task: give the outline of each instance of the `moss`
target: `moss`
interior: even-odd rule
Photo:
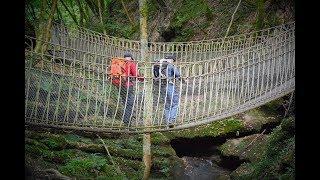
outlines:
[[[170,142],[170,141],[163,133],[159,132],[156,132],[151,134],[152,144],[157,145],[169,144]]]
[[[169,139],[173,139],[179,137],[192,138],[197,137],[201,137],[210,136],[215,137],[229,133],[234,133],[232,132],[240,131],[244,129],[244,125],[242,121],[240,119],[230,118],[228,119],[227,119],[216,121],[207,125],[199,126],[195,128],[191,128],[189,129],[165,133],[165,134]]]
[[[260,161],[264,154],[266,147],[268,136],[269,135],[262,135],[257,134],[253,135],[247,136],[243,138],[227,140],[225,143],[218,147],[222,154],[226,156],[238,156],[242,159],[246,159],[250,161],[251,162],[256,162]],[[254,141],[254,140],[256,141],[249,146],[250,143]],[[258,139],[255,138],[259,135]]]
[[[25,134],[27,138],[36,140],[42,143],[50,149],[55,150],[59,150],[64,149],[67,143],[65,138],[64,137],[60,135],[47,132],[46,133],[30,131],[26,131]]]
[[[276,112],[278,108],[282,106],[284,100],[282,99],[284,98],[279,98],[263,105],[262,108],[266,110],[269,113],[273,113],[273,115],[275,111]]]
[[[68,134],[64,135],[65,140],[71,142],[79,142],[88,143],[92,143],[92,140],[89,138],[82,137],[78,135],[72,134]]]
[[[125,173],[125,175],[131,179],[142,179],[143,171],[144,166],[142,161],[139,161],[127,159],[120,157],[113,157],[113,158],[116,163],[120,168],[123,173]]]
[[[264,155],[260,161],[250,164],[253,170],[250,174],[241,175],[237,178],[244,179],[249,179],[256,178],[261,179],[262,177],[265,179],[280,179],[278,178],[294,179],[295,165],[295,135],[291,132],[290,128],[284,128],[287,127],[294,126],[294,118],[288,118],[283,120],[281,124],[275,128],[268,139]]]
[[[115,177],[121,175],[116,172],[116,168],[114,166],[110,165],[110,163],[105,157],[93,154],[86,157],[79,157],[72,159],[64,165],[59,167],[59,171],[64,174],[68,176],[81,178],[92,177],[104,176]]]
[[[40,149],[43,149],[48,150],[49,148],[44,144],[43,143],[36,140],[35,139],[25,138],[25,144],[28,145],[34,145]]]
[[[168,157],[176,155],[175,151],[174,150],[171,146],[156,146],[152,145],[152,152],[154,156],[157,156]]]
[[[257,0],[257,14],[256,25],[256,29],[259,30],[263,28],[264,27],[265,11],[265,1],[263,0]]]
[[[154,157],[156,158],[153,158],[152,163],[152,168],[161,174],[167,177],[169,177],[171,172],[172,167],[173,169],[173,164],[171,162],[169,158],[158,157]]]
[[[294,133],[295,129],[295,118],[291,117],[284,119],[281,124],[281,128],[285,131]]]
[[[66,144],[67,144],[65,139],[61,136],[53,136],[49,137],[45,137],[45,138],[40,140],[40,142],[44,143],[49,148],[53,150],[59,150],[65,148]]]
[[[28,139],[27,137],[26,141],[25,148],[26,155],[27,154],[35,158],[42,158],[46,160],[50,161],[53,155],[53,151],[52,151],[43,143],[33,139]]]
[[[47,149],[43,149],[43,148],[36,145],[34,145],[26,144],[25,147],[25,152],[31,154],[33,156],[41,156],[49,150]]]
[[[105,143],[109,151],[112,155],[124,157],[132,159],[141,159],[142,155],[142,145],[140,148],[130,149],[125,148],[123,144],[119,143],[121,141],[126,142],[122,140],[124,139],[118,139],[119,142],[112,140],[106,141],[105,139]],[[105,153],[106,151],[104,147],[100,141],[100,144],[96,144],[92,143],[88,144],[80,142],[68,142],[67,148],[77,148],[82,150],[83,151],[91,153],[98,152],[100,152]]]
[[[143,168],[143,163],[140,161],[127,159],[120,157],[113,157],[114,160],[118,165],[131,167],[133,169],[137,171]]]
[[[142,149],[142,143],[135,138],[137,137],[130,137],[124,141],[120,139],[118,141],[117,139],[117,144],[121,144],[124,148],[128,149],[139,150],[137,149]]]
[[[279,106],[275,104],[279,103],[278,102],[274,102],[266,106],[262,106],[245,112],[245,116],[248,116],[250,120],[248,120],[245,122],[246,126],[250,126],[249,127],[259,131],[262,127],[265,124],[279,122],[282,120],[279,115],[278,112],[277,113],[275,109]]]
[[[243,177],[243,176],[251,174],[253,171],[253,169],[250,163],[242,163],[237,169],[230,174],[231,178],[234,179],[239,179],[239,177]]]
[[[84,157],[86,156],[84,152],[74,149],[63,149],[65,150],[57,151],[53,152],[52,157],[51,155],[50,160],[56,163],[62,164],[67,162],[77,157]]]

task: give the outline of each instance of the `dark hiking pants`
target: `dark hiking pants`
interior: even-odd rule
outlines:
[[[128,88],[122,86],[120,92],[123,104],[125,108],[124,109],[123,123],[128,124],[130,121],[131,116],[133,113],[133,108],[135,96],[134,95],[134,90],[133,86],[129,86]]]

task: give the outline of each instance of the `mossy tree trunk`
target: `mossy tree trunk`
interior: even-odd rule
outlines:
[[[147,32],[147,0],[139,0],[140,22],[140,28],[141,50],[141,60],[144,62],[149,61],[148,57],[147,40],[148,35]],[[152,115],[152,104],[153,100],[152,89],[152,79],[147,78],[146,77],[144,82],[145,84],[145,107],[143,116],[144,118],[144,124],[145,126],[149,126],[151,125]],[[144,164],[145,166],[143,179],[148,179],[150,174],[151,164],[151,137],[150,133],[146,133],[144,134],[143,135],[143,158]],[[152,65],[149,63],[144,63],[144,76],[147,77],[151,77],[151,73],[149,68],[146,66],[148,66]]]
[[[256,1],[257,5],[257,14],[256,25],[256,29],[259,30],[263,28],[264,26],[265,10],[265,0],[258,0]]]
[[[103,33],[106,35],[107,34],[105,28],[103,19],[103,15],[102,11],[105,9],[103,1],[99,0],[98,0],[97,5],[98,3],[98,7],[100,22],[101,26],[103,29]]]
[[[37,28],[36,29],[36,35],[37,39],[36,41],[35,52],[39,53],[42,43],[43,31],[45,23],[44,24],[45,18],[46,17],[44,17],[47,6],[46,5],[46,0],[43,0],[41,3],[40,11],[40,15],[38,21],[39,19],[38,23],[39,23]]]
[[[58,0],[52,0],[51,8],[50,13],[48,17],[47,24],[45,27],[45,23],[44,12],[46,9],[46,5],[45,5],[47,1],[44,0],[42,3],[41,12],[42,18],[40,15],[40,22],[38,32],[38,38],[37,36],[38,42],[36,43],[35,52],[39,53],[39,52],[43,53],[46,50],[47,46],[46,41],[47,43],[50,39],[52,26],[52,22],[54,17],[54,15],[57,9],[57,4]]]

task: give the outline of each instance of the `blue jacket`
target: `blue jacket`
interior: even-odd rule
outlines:
[[[180,76],[180,72],[178,68],[174,65],[172,64],[168,64],[167,69],[167,73],[166,75],[169,81],[173,80],[171,81],[173,81],[174,78],[179,78]]]

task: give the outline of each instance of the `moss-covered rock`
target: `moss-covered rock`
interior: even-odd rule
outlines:
[[[283,178],[288,179],[295,179],[295,136],[292,130],[294,127],[294,118],[287,118],[282,121],[280,125],[275,128],[270,135],[267,141],[266,145],[265,150],[262,157],[259,161],[253,162],[248,165],[252,171],[251,173],[235,173],[234,175],[236,179],[250,179],[254,178],[261,179],[261,178],[266,179],[279,179]]]
[[[240,177],[248,175],[252,173],[253,171],[253,169],[250,163],[242,163],[237,169],[230,174],[230,176],[236,179]]]
[[[239,119],[233,118],[227,118],[229,119],[218,120],[206,125],[198,126],[197,127],[184,130],[175,131],[173,132],[168,132],[164,133],[167,138],[172,139],[182,137],[186,138],[203,137],[207,136],[216,137],[221,135],[225,135],[228,133],[236,133],[234,132],[245,130],[244,127],[243,121]]]
[[[241,138],[228,140],[223,144],[219,147],[219,149],[225,157],[226,156],[237,156],[241,159],[245,159],[250,161],[253,162],[258,162],[263,156],[265,150],[268,137],[268,135],[260,134],[256,134],[248,136]]]

